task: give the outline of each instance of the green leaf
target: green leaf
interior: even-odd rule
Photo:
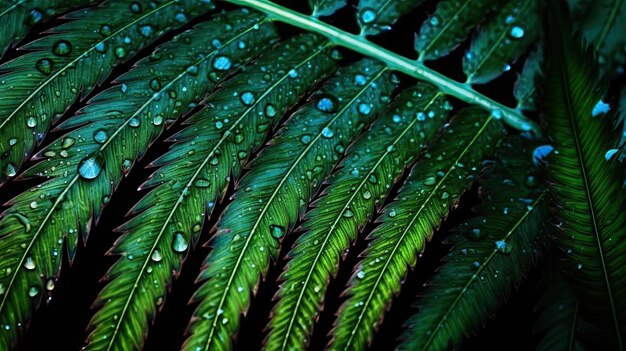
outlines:
[[[578,334],[578,330],[581,324],[579,309],[579,300],[561,272],[555,268],[550,266],[549,270],[547,270],[545,291],[537,306],[540,311],[534,331],[543,334],[536,351],[566,350],[577,351],[582,351],[586,350]]]
[[[289,40],[271,49],[242,73],[222,85],[219,91],[207,100],[208,106],[185,122],[189,126],[173,137],[177,142],[168,153],[153,163],[162,166],[142,187],[156,187],[134,207],[133,213],[141,212],[122,227],[125,232],[111,252],[124,256],[110,269],[109,276],[112,280],[100,294],[97,304],[103,305],[92,321],[96,328],[90,336],[90,344],[87,349],[102,349],[106,345],[116,345],[118,349],[139,348],[150,322],[164,299],[175,272],[179,272],[186,254],[202,229],[207,212],[212,212],[214,202],[224,194],[230,178],[238,178],[249,153],[259,147],[267,134],[289,107],[295,104],[304,93],[334,68],[329,48],[319,37],[304,35]],[[262,41],[236,41],[257,49]],[[243,102],[244,94],[253,94],[255,100],[249,104]],[[198,33],[216,33],[216,29],[204,28]],[[183,158],[185,162],[176,162]]]
[[[438,2],[436,11],[428,17],[421,27],[419,35],[416,35],[415,42],[415,48],[419,54],[418,61],[433,60],[447,55],[468,37],[472,29],[486,19],[486,14],[495,10],[502,1],[500,0],[493,1],[477,0],[443,0]]]
[[[345,148],[358,133],[373,120],[387,101],[397,79],[383,64],[369,59],[365,59],[340,71],[311,98],[309,102],[290,118],[272,141],[250,165],[251,171],[241,179],[233,201],[226,209],[217,224],[217,233],[212,243],[213,250],[207,258],[200,279],[206,281],[195,294],[195,299],[200,301],[189,329],[191,333],[184,346],[185,351],[198,350],[229,349],[231,337],[237,329],[240,316],[249,306],[251,294],[257,289],[261,277],[268,271],[270,257],[276,257],[280,240],[303,212],[309,202],[342,155]]]
[[[614,77],[623,73],[626,60],[626,36],[623,35],[626,31],[626,1],[620,0],[598,0],[589,2],[584,11],[584,15],[581,24],[579,22],[580,32],[588,45],[592,46],[598,54],[598,61],[600,65],[602,76]]]
[[[530,54],[525,63],[521,73],[518,78],[514,86],[513,92],[514,96],[517,101],[517,110],[532,111],[537,110],[538,101],[538,89],[543,73],[542,68],[544,64],[544,57],[543,46],[540,42]]]
[[[91,3],[96,3],[96,0],[36,0],[32,1],[24,0],[17,0],[13,1],[6,1],[0,4],[0,20],[3,24],[0,27],[0,57],[5,53],[8,48],[21,40],[32,27],[70,9],[83,5],[87,5]]]
[[[493,115],[477,108],[468,108],[459,113],[450,123],[445,125],[432,147],[414,167],[395,201],[385,207],[379,222],[383,222],[368,237],[371,241],[356,269],[347,292],[349,297],[343,305],[336,322],[331,349],[336,350],[364,349],[370,341],[374,330],[382,319],[385,310],[396,293],[400,290],[401,282],[409,267],[415,265],[418,253],[423,251],[425,243],[431,236],[434,230],[457,203],[462,193],[470,186],[477,175],[482,159],[487,156],[505,131]]]
[[[626,87],[621,90],[621,96],[619,102],[619,107],[618,116],[615,124],[618,131],[621,131],[621,135],[620,140],[618,144],[621,149],[620,156],[620,160],[626,159],[626,97]],[[625,179],[624,185],[626,185],[626,177]]]
[[[258,25],[262,17],[244,10],[217,16],[213,21],[201,24],[166,44],[149,57],[140,61],[135,68],[117,79],[121,84],[112,87],[95,96],[79,113],[62,124],[59,128],[72,130],[43,149],[37,157],[46,158],[25,172],[26,177],[46,177],[47,181],[17,196],[0,221],[0,250],[2,254],[0,283],[4,289],[4,294],[0,296],[0,323],[13,332],[3,333],[2,345],[7,345],[14,336],[16,325],[25,323],[30,309],[41,301],[45,287],[54,283],[58,275],[65,244],[71,261],[75,252],[80,232],[86,240],[93,220],[97,221],[104,205],[123,177],[168,124],[197,103],[207,91],[215,85],[208,77],[215,77],[216,82],[228,74],[223,58],[227,58],[230,67],[237,67],[254,55],[263,44],[271,42],[276,35],[271,24]],[[97,332],[93,340],[93,350],[119,340],[115,338],[95,340]],[[139,341],[131,339],[123,344],[137,347]],[[214,46],[218,42],[222,43],[219,49]]]
[[[25,45],[21,48],[31,52],[0,66],[0,134],[2,138],[0,142],[0,184],[15,175],[36,144],[40,143],[53,122],[73,103],[82,96],[86,96],[97,84],[102,84],[115,66],[133,56],[137,51],[168,31],[213,8],[212,3],[201,0],[167,1],[157,5],[151,1],[137,1],[121,0],[65,15],[71,21],[49,30],[52,34]]]
[[[271,331],[264,347],[269,350],[304,349],[315,320],[321,308],[327,284],[331,276],[336,275],[341,256],[384,199],[397,179],[418,155],[424,144],[431,139],[451,108],[450,104],[444,99],[443,94],[431,85],[420,83],[417,87],[406,90],[389,106],[385,114],[376,120],[369,130],[357,140],[342,163],[342,167],[330,177],[328,187],[320,198],[313,203],[314,208],[305,215],[305,222],[301,228],[305,233],[297,242],[296,246],[289,254],[291,258],[283,275],[284,281],[278,295],[280,299],[270,322]]]
[[[549,18],[547,46],[551,48],[548,57],[546,95],[544,111],[548,125],[548,131],[553,141],[555,149],[549,167],[558,233],[555,239],[565,254],[564,267],[571,279],[580,299],[581,314],[585,320],[609,331],[614,335],[603,339],[609,343],[609,348],[623,348],[622,335],[626,335],[626,278],[623,254],[626,250],[626,199],[622,188],[622,172],[616,157],[610,158],[607,150],[613,148],[619,137],[610,118],[598,114],[594,108],[603,96],[603,90],[597,87],[597,73],[591,52],[583,52],[579,41],[570,38],[571,28],[569,19],[565,18],[558,6],[552,6],[551,11],[559,14]]]
[[[357,9],[357,17],[358,23],[361,29],[361,35],[376,35],[383,31],[390,30],[393,24],[402,16],[421,5],[422,0],[360,0]]]
[[[540,233],[547,217],[547,202],[542,188],[537,186],[537,170],[532,166],[530,148],[518,137],[503,140],[498,153],[497,161],[483,170],[481,174],[479,193],[482,201],[476,209],[479,215],[463,223],[447,241],[454,246],[444,263],[435,274],[418,305],[419,310],[408,322],[400,350],[448,350],[458,347],[464,336],[476,333],[509,296],[513,288],[518,286],[526,272],[542,257],[545,245]]]
[[[325,16],[329,16],[333,14],[338,10],[346,6],[347,4],[347,0],[309,0],[309,5],[313,12],[312,16],[317,17]]]
[[[512,63],[529,48],[536,39],[539,31],[539,15],[537,7],[537,0],[516,0],[508,2],[494,17],[489,19],[473,39],[471,46],[464,56],[463,65],[464,72],[467,78],[467,83],[474,84],[484,84],[498,77],[504,72],[510,70]]]

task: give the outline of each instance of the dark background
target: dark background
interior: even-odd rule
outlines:
[[[180,129],[180,121],[163,134],[117,189],[97,224],[90,233],[88,245],[79,248],[74,262],[70,265],[66,258],[58,281],[49,303],[43,305],[34,314],[28,331],[18,345],[18,350],[79,350],[83,345],[87,335],[86,329],[93,312],[90,308],[104,284],[100,279],[117,258],[104,255],[120,235],[113,230],[123,223],[125,214],[145,193],[135,190],[153,170],[144,168],[155,158],[167,151],[168,145],[164,140]],[[435,234],[416,266],[408,275],[400,294],[394,301],[386,315],[381,329],[376,333],[371,350],[388,350],[394,348],[403,329],[402,324],[416,311],[413,306],[415,298],[447,252],[448,247],[442,243],[450,229],[463,220],[472,216],[471,208],[478,202],[477,190],[474,186],[462,199],[462,206],[454,210]],[[540,336],[532,333],[536,314],[534,307],[540,291],[537,287],[540,273],[535,270],[511,297],[509,301],[478,335],[465,341],[460,349],[466,350],[481,349],[534,350]],[[178,350],[185,338],[185,329],[195,307],[187,302],[197,287],[195,281],[204,258],[210,250],[204,246],[198,246],[188,257],[179,277],[174,283],[163,307],[148,335],[144,350]],[[283,258],[293,244],[299,233],[293,233],[284,239],[279,260],[271,268],[241,325],[235,345],[236,350],[256,350],[261,348],[269,315],[273,305],[272,298],[278,287],[277,279],[285,264]],[[329,339],[327,335],[332,327],[335,312],[344,300],[340,296],[358,259],[358,255],[366,246],[365,235],[361,235],[356,244],[350,251],[337,279],[331,281],[327,293],[325,309],[320,316],[311,339],[310,350],[322,350]],[[371,39],[380,45],[411,58],[416,58],[413,46],[413,37],[428,14],[433,12],[437,1],[426,1],[424,5],[406,16],[395,25],[393,30]],[[512,86],[522,65],[517,62],[511,70],[490,84],[476,88],[491,97],[510,106],[515,105],[512,93]],[[129,70],[137,59],[148,55],[155,47],[211,15],[206,15],[173,32],[167,34],[126,63],[117,67],[104,85],[88,95],[83,102],[101,91],[118,75]],[[468,47],[465,43],[449,56],[427,65],[450,77],[464,82],[460,58]],[[358,29],[354,16],[354,0],[351,5],[325,20],[343,29],[357,33]],[[3,202],[36,184],[36,180],[7,183],[0,191]],[[64,22],[57,19],[37,26],[19,45],[37,39],[44,30]],[[307,2],[282,0],[277,2],[308,14]],[[211,235],[210,230],[217,219],[215,215],[204,227],[201,243],[206,243]],[[298,33],[297,29],[278,24],[284,37]],[[69,118],[84,104],[77,101],[62,118]],[[24,53],[11,49],[0,62],[5,62]],[[343,50],[345,63],[360,59],[358,55]],[[52,131],[44,140],[44,145],[56,139],[61,133]],[[232,183],[228,194],[215,213],[226,205],[233,188]],[[414,80],[403,76],[403,86],[414,84]],[[369,224],[365,229],[365,234],[373,229],[375,225]],[[456,107],[462,106],[462,102],[454,101]],[[397,192],[397,185],[390,198]]]

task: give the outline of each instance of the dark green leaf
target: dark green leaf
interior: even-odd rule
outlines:
[[[414,267],[419,252],[423,251],[426,241],[430,239],[434,230],[458,202],[461,195],[473,182],[478,173],[481,162],[492,150],[504,132],[500,122],[487,112],[476,108],[468,108],[460,113],[442,129],[438,138],[432,143],[432,147],[414,167],[395,201],[385,207],[379,220],[381,224],[368,237],[371,241],[356,269],[347,292],[348,298],[340,311],[333,334],[334,339],[330,349],[337,350],[364,349],[369,342],[387,307],[396,293],[400,290],[401,282],[409,267]]]
[[[479,215],[463,223],[446,242],[454,245],[444,264],[435,274],[418,305],[418,312],[407,323],[408,329],[404,335],[400,350],[448,350],[457,347],[465,336],[476,333],[509,296],[513,287],[517,287],[525,274],[543,255],[545,244],[541,230],[547,218],[547,203],[544,190],[536,186],[539,182],[537,170],[532,167],[530,148],[519,138],[503,139],[496,163],[485,168],[481,175],[479,192],[482,202],[476,209]]]
[[[540,84],[540,79],[543,75],[542,68],[544,61],[543,45],[541,44],[536,46],[534,50],[530,54],[525,63],[523,69],[514,86],[513,93],[517,102],[517,110],[534,111],[537,109],[538,97],[538,87]]]
[[[360,0],[357,9],[357,18],[361,31],[361,35],[375,35],[383,31],[390,30],[392,25],[402,16],[421,4],[423,0]]]
[[[429,141],[446,116],[451,107],[440,92],[428,84],[421,84],[402,93],[387,110],[351,148],[340,169],[329,178],[329,185],[322,197],[313,203],[314,209],[305,215],[305,222],[301,229],[306,232],[298,241],[296,246],[290,253],[291,258],[282,277],[285,281],[279,293],[280,300],[274,311],[269,335],[265,347],[269,350],[304,349],[315,318],[320,311],[329,277],[336,274],[341,255],[371,217],[376,207],[380,206],[394,183],[404,170],[418,155],[425,142]]]
[[[382,64],[373,60],[365,59],[340,71],[334,78],[315,93],[309,102],[290,118],[272,141],[250,165],[251,171],[241,179],[233,201],[226,209],[217,224],[217,233],[212,244],[213,250],[207,258],[200,279],[205,281],[194,296],[200,302],[190,326],[191,335],[184,346],[187,351],[198,350],[229,349],[231,337],[238,327],[240,315],[248,309],[251,294],[257,289],[261,277],[268,271],[270,257],[276,257],[280,240],[303,212],[312,197],[343,154],[345,148],[356,135],[374,119],[389,100],[389,96],[397,78]]]

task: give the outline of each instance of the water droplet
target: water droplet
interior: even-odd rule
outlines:
[[[606,103],[602,100],[599,100],[592,110],[592,117],[596,117],[601,114],[605,114],[609,112],[610,110],[610,105]]]
[[[101,130],[97,130],[93,135],[93,138],[96,142],[101,144],[105,143],[108,138],[108,134],[107,133],[104,129],[99,129]]]
[[[128,123],[130,127],[136,128],[137,127],[140,125],[140,119],[136,118],[137,117],[132,117],[129,121]]]
[[[71,43],[65,40],[60,40],[56,42],[53,45],[52,49],[53,53],[59,56],[66,56],[70,54],[72,49],[72,47]]]
[[[337,103],[335,98],[329,95],[323,95],[318,98],[316,105],[316,108],[320,111],[327,113],[334,113],[337,109]]]
[[[151,257],[152,261],[156,262],[160,262],[163,258],[163,257],[159,250],[157,249],[156,249],[152,252]]]
[[[344,217],[349,218],[350,218],[354,216],[354,214],[350,209],[346,209],[343,215]]]
[[[111,35],[112,34],[112,30],[111,26],[107,24],[104,24],[100,26],[99,32],[103,37],[107,37]]]
[[[54,67],[53,61],[49,59],[45,58],[39,60],[36,64],[36,68],[42,73],[46,75],[49,75],[52,71]]]
[[[361,74],[356,74],[354,78],[354,81],[355,85],[360,86],[364,86],[367,82],[367,77]]]
[[[142,7],[141,4],[135,1],[133,1],[129,6],[130,11],[133,13],[137,14],[141,12],[142,11]]]
[[[392,119],[394,123],[398,123],[401,122],[401,116],[396,114],[394,115],[393,115]]]
[[[360,279],[364,279],[365,277],[365,272],[361,270],[357,272],[356,276]]]
[[[107,48],[107,44],[104,42],[100,42],[96,44],[95,49],[97,52],[102,53],[106,52]]]
[[[38,23],[42,21],[43,17],[43,13],[38,9],[31,9],[28,15],[29,15],[26,21],[28,24],[33,25]]]
[[[17,144],[18,140],[17,138],[10,138],[8,141],[9,146],[15,146],[13,145]]]
[[[195,186],[198,188],[206,188],[210,186],[210,182],[207,179],[201,178],[199,179],[198,179],[194,182],[194,186]]]
[[[153,34],[153,30],[152,26],[148,25],[143,25],[145,26],[141,26],[139,29],[140,34],[145,37],[149,37]]]
[[[431,176],[424,179],[424,185],[430,186],[435,184],[436,182],[436,178]]]
[[[368,190],[366,190],[363,194],[363,198],[366,199],[366,200],[371,198],[372,196],[371,192]]]
[[[176,252],[181,253],[187,250],[189,245],[182,233],[178,232],[174,234],[174,237],[172,243],[172,249]]]
[[[75,139],[71,137],[67,137],[63,140],[62,144],[62,148],[65,149],[69,148],[70,147],[75,143]]]
[[[334,132],[330,129],[327,127],[325,127],[322,131],[322,136],[326,138],[332,138],[334,136]]]
[[[52,279],[48,279],[46,283],[46,289],[47,291],[51,291],[54,290],[55,286],[55,282],[54,279],[50,278]]]
[[[271,235],[276,239],[278,239],[282,237],[285,233],[285,231],[284,227],[277,225],[270,225],[270,227],[269,227]]]
[[[255,100],[255,95],[249,92],[245,92],[241,94],[240,99],[243,104],[247,106],[249,106],[253,104]]]
[[[266,117],[271,118],[275,117],[277,113],[277,110],[275,106],[271,104],[267,104],[265,107],[264,112]]]
[[[31,271],[35,269],[36,267],[36,265],[34,259],[30,256],[28,256],[25,261],[24,264],[24,268],[28,269],[26,270],[31,270]]]
[[[470,230],[465,232],[464,234],[467,239],[475,241],[480,239],[484,236],[483,235],[480,228],[474,228]]]
[[[524,36],[525,32],[523,28],[518,26],[513,26],[510,31],[510,35],[511,37],[516,39],[520,39]]]
[[[495,109],[491,111],[491,116],[495,119],[500,120],[502,117],[502,111],[498,109]]]
[[[300,140],[304,145],[308,145],[311,141],[312,139],[311,135],[307,134],[305,134],[301,136]]]
[[[431,26],[436,26],[440,25],[441,21],[441,18],[437,15],[433,15],[432,17],[431,15],[429,22]]]
[[[362,23],[367,24],[371,23],[376,20],[376,12],[372,9],[368,8],[364,8],[361,12],[360,17]]]
[[[78,172],[81,177],[88,180],[95,179],[101,173],[105,163],[104,157],[99,153],[93,156],[89,156],[80,161],[78,167]]]
[[[32,285],[34,286],[29,287],[28,292],[28,296],[32,298],[36,297],[40,292],[40,288],[38,286]]]
[[[619,152],[619,149],[609,149],[605,154],[605,160],[608,161],[615,155]]]
[[[536,148],[533,152],[533,162],[535,165],[539,165],[540,163],[544,163],[548,155],[554,150],[553,146],[549,145],[541,145]]]
[[[299,74],[297,70],[293,69],[291,69],[288,73],[288,75],[292,78],[294,78],[298,77]]]
[[[362,103],[358,105],[358,112],[364,115],[369,115],[371,111],[371,107],[370,105],[365,103]]]
[[[33,128],[37,125],[37,119],[35,117],[31,116],[30,118],[29,116],[26,122],[26,123],[28,127]]]
[[[388,216],[393,218],[394,217],[397,215],[396,211],[392,209],[393,210],[389,211]]]
[[[29,205],[31,209],[36,209],[38,207],[38,203],[36,201],[32,201]]]
[[[16,175],[16,171],[15,167],[12,163],[8,163],[5,169],[5,175],[9,177],[13,177]]]
[[[155,91],[159,91],[161,87],[160,83],[157,78],[153,78],[150,82],[149,84],[151,89]]]
[[[511,253],[512,249],[511,245],[507,243],[508,242],[501,240],[499,240],[495,242],[496,249],[500,252],[506,254],[507,254]]]
[[[117,58],[121,59],[125,58],[126,54],[126,50],[123,47],[119,46],[114,49],[114,53]]]
[[[225,71],[230,69],[232,65],[232,63],[229,57],[225,56],[216,56],[214,59],[212,64],[213,68],[219,71]]]

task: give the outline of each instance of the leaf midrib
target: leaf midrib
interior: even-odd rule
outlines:
[[[350,197],[346,202],[336,218],[328,231],[321,245],[302,285],[302,287],[293,311],[281,349],[284,350],[287,346],[287,341],[300,306],[304,293],[308,286],[310,279],[320,257],[330,239],[332,233],[341,219],[344,213],[368,179],[380,165],[390,152],[386,149],[375,164],[363,178]],[[413,118],[402,131],[402,133],[390,144],[395,146],[413,126],[417,123],[417,119]],[[428,103],[424,105],[423,110],[425,110],[432,105],[437,98],[443,95],[439,90]]]
[[[362,306],[361,311],[358,317],[357,322],[351,332],[350,336],[343,350],[348,350],[349,347],[366,311],[367,311],[370,302],[383,276],[393,257],[415,222],[424,209],[427,203],[429,203],[435,194],[454,169],[459,162],[465,155],[472,146],[476,143],[478,139],[486,129],[489,124],[494,117],[491,114],[485,121],[479,130],[476,134],[447,170],[446,174],[443,176],[433,189],[410,221],[406,226],[389,255],[384,265],[377,276],[375,283],[371,289],[366,301]]]
[[[273,200],[286,181],[299,163],[308,153],[311,148],[322,137],[322,128],[301,153],[284,175],[281,180],[260,212],[255,223],[247,236],[246,240],[240,254],[238,256],[237,260],[227,283],[225,287],[219,304],[217,310],[222,309],[224,302],[236,273],[246,250],[255,232]],[[377,74],[372,77],[354,97],[339,111],[325,125],[326,127],[331,125],[350,108],[355,101],[385,72],[389,69],[384,66]],[[209,350],[216,327],[217,323],[217,317],[213,319],[210,331],[206,344],[205,351]]]
[[[469,286],[477,279],[480,274],[491,261],[499,251],[497,246],[484,261],[477,270],[470,278],[470,279],[460,291],[453,302],[449,306],[443,316],[438,320],[440,320],[435,327],[424,345],[424,349],[427,349],[434,340],[437,331],[441,329],[442,323],[446,320],[449,313],[454,309],[461,298],[468,290]],[[535,209],[538,203],[542,200],[546,192],[542,192],[533,203],[530,209],[527,209],[521,217],[515,222],[513,226],[501,240],[504,241],[508,240],[519,227]]]
[[[167,226],[183,197],[182,192],[175,204],[174,208],[170,213],[156,238],[154,244],[147,255],[136,279],[128,298],[115,326],[115,330],[111,337],[107,349],[110,350],[128,309],[130,302],[136,291],[140,280],[144,273],[151,258],[152,254],[157,247]],[[153,94],[151,98],[118,129],[107,142],[113,139],[128,123],[134,117],[153,101],[176,82],[188,74],[186,66],[184,72],[175,77],[172,81],[165,86],[157,93]],[[267,18],[259,23],[255,23],[245,30],[234,36],[219,48],[214,49],[213,51],[194,62],[193,65],[197,65],[210,58],[222,48],[226,47],[251,31],[267,22]],[[201,172],[199,168],[194,177]],[[228,135],[225,133],[222,140]],[[191,186],[188,183],[187,188]],[[99,152],[103,149],[102,147]],[[206,161],[202,165],[206,163]]]
[[[44,81],[17,106],[13,111],[0,125],[1,130],[24,106],[51,82],[64,72],[75,65],[79,61],[90,53],[95,50],[97,46],[105,43],[110,39],[115,38],[118,34],[155,13],[177,2],[177,0],[170,0],[170,1],[155,9],[148,12],[144,15],[130,22],[112,34],[97,43],[68,63]]]
[[[591,223],[598,248],[603,276],[606,285],[611,311],[612,317],[619,349],[623,349],[623,344],[620,332],[619,324],[611,286],[609,281],[608,272],[604,256],[604,250],[599,227],[595,212],[595,202],[593,198],[587,168],[583,158],[584,151],[580,143],[580,137],[578,134],[578,126],[573,108],[573,102],[572,93],[570,89],[569,78],[569,73],[565,62],[565,57],[560,57],[559,71],[563,85],[563,92],[566,104],[565,108],[574,141],[577,161],[580,168],[582,179],[585,189],[585,195],[591,218]],[[563,40],[561,43],[563,53],[567,52],[566,44]]]
[[[20,5],[30,0],[21,0],[19,1],[14,3],[3,11],[4,12],[0,13],[0,17],[1,17],[15,9]]]

